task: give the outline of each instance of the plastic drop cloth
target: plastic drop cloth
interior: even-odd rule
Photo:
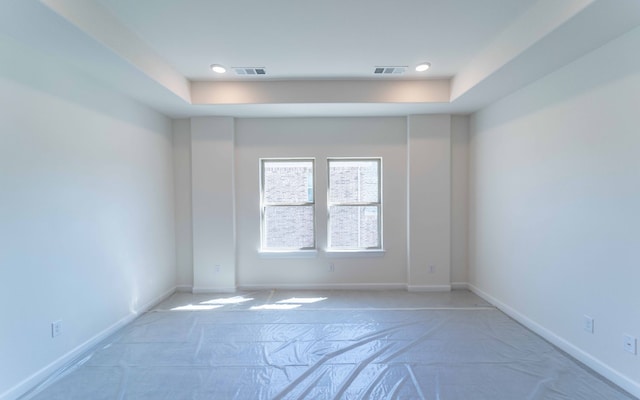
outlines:
[[[415,294],[400,291],[382,292],[297,292],[263,291],[228,296],[177,294],[151,312],[145,314],[98,346],[76,363],[62,370],[26,397],[37,400],[110,399],[208,399],[492,399],[634,399],[469,292]]]

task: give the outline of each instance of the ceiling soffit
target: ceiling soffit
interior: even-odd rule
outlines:
[[[144,93],[136,93],[137,99],[170,116],[179,116],[227,113],[232,116],[263,115],[268,107],[257,113],[257,106],[271,105],[275,113],[286,104],[298,105],[299,112],[304,113],[303,105],[333,105],[334,114],[339,104],[351,105],[351,112],[357,112],[353,105],[363,105],[360,114],[364,113],[367,105],[395,104],[392,113],[437,112],[466,113],[475,111],[589,52],[640,24],[640,2],[633,0],[618,0],[614,2],[604,0],[538,1],[513,21],[487,46],[472,57],[472,61],[462,68],[452,78],[415,80],[397,79],[341,79],[325,80],[311,79],[248,81],[190,81],[162,58],[146,43],[97,2],[86,0],[40,0],[43,4],[88,36],[99,46],[107,48],[112,54],[140,72],[149,80],[163,88],[163,96],[168,96],[166,100],[158,100],[158,90],[146,97]],[[376,112],[381,112],[379,107],[369,107]]]

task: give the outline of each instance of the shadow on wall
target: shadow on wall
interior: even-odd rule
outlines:
[[[504,124],[528,114],[548,108],[572,98],[577,97],[597,87],[640,73],[640,58],[637,54],[637,49],[640,45],[640,26],[606,44],[602,47],[553,72],[548,76],[505,98],[495,103],[501,105],[500,115],[492,115],[490,106],[486,111],[493,118],[486,118],[486,129]],[[580,74],[574,74],[576,62],[580,64]]]
[[[101,114],[146,129],[152,132],[165,132],[170,125],[170,120],[153,110],[120,93],[118,88],[111,88],[108,82],[102,82],[91,77],[86,71],[69,61],[48,55],[10,37],[0,33],[0,79],[5,78],[18,84],[49,95],[89,110],[94,113]]]

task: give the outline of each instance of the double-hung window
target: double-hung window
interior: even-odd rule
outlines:
[[[375,250],[382,249],[381,223],[382,219],[381,192],[381,172],[382,164],[380,158],[355,158],[351,159],[339,158],[329,158],[328,164],[328,250]]]
[[[290,251],[315,249],[315,212],[314,189],[314,159],[260,159],[261,187],[261,247],[263,251]]]

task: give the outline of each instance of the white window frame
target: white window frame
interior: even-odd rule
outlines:
[[[317,241],[316,216],[316,209],[315,205],[316,195],[316,177],[315,158],[307,157],[301,157],[297,158],[259,158],[260,174],[260,253],[310,253],[316,251]],[[265,217],[266,207],[274,207],[285,206],[296,206],[305,207],[312,206],[313,218],[313,247],[291,248],[283,248],[265,247]],[[264,169],[265,162],[311,162],[312,166],[312,195],[313,201],[309,202],[269,203],[265,202],[264,189],[265,182]]]
[[[379,252],[383,252],[383,189],[383,182],[382,178],[383,172],[383,162],[382,157],[329,157],[326,164],[327,178],[327,252],[347,252],[356,253]],[[356,162],[361,161],[374,161],[378,163],[378,202],[355,202],[343,203],[331,202],[331,188],[330,165],[332,161],[352,161]],[[372,247],[333,248],[331,242],[331,206],[355,206],[353,207],[367,206],[378,207],[378,246]]]

